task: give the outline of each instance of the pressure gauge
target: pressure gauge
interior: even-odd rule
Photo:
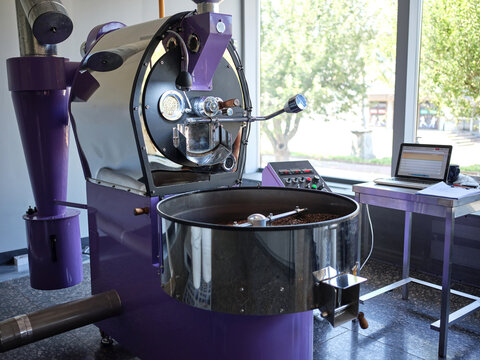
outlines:
[[[175,121],[181,118],[185,110],[185,104],[184,99],[181,93],[175,90],[169,90],[164,92],[160,98],[158,106],[161,114],[165,119],[171,121]]]

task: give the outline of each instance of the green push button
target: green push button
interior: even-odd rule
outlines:
[[[317,185],[313,184],[312,187],[312,189],[317,189]]]

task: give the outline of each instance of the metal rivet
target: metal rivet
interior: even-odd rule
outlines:
[[[280,287],[280,292],[284,292],[285,288],[284,287]]]
[[[244,292],[245,289],[242,287],[238,290],[240,290],[240,292]]]
[[[246,311],[244,309],[240,309],[240,313],[244,313]]]
[[[162,61],[161,59],[160,64],[163,65],[164,63],[163,59]]]
[[[284,309],[282,307],[280,310],[280,313],[283,313],[284,311]]]
[[[149,105],[145,105],[145,109],[149,109],[151,107]]]
[[[138,110],[138,106],[136,106],[132,109],[136,111]]]

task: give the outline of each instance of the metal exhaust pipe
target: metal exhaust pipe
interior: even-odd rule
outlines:
[[[197,4],[197,13],[199,14],[211,12],[214,13],[219,13],[219,6],[222,1],[223,3],[223,0],[191,0]]]
[[[32,30],[33,34],[40,44],[57,44],[67,39],[73,31],[73,24],[67,13],[65,8],[60,0],[19,0]]]
[[[49,337],[109,318],[120,314],[122,307],[120,298],[115,289],[86,298],[65,303],[27,314],[20,315],[0,322],[0,353]]]

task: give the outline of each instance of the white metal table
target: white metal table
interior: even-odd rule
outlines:
[[[360,299],[361,303],[396,288],[402,286],[402,296],[404,300],[408,299],[408,283],[413,282],[441,290],[441,308],[440,319],[429,326],[440,333],[438,353],[439,357],[445,357],[447,353],[448,326],[461,319],[480,307],[480,298],[469,294],[451,289],[451,283],[452,253],[454,237],[454,228],[455,218],[480,211],[480,194],[457,199],[420,195],[416,194],[417,190],[389,186],[379,185],[371,183],[352,185],[356,200],[362,205],[367,204],[392,209],[405,211],[404,242],[402,279],[394,283],[364,295]],[[422,214],[444,218],[445,222],[444,250],[443,257],[442,286],[413,278],[409,276],[410,266],[411,235],[412,227],[412,213]],[[470,304],[450,314],[450,293],[474,300]]]

